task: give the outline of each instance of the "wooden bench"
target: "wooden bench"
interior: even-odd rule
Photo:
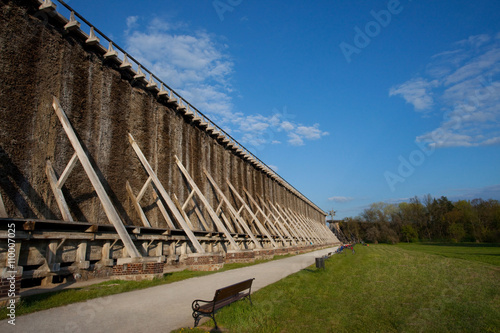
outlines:
[[[193,301],[192,306],[194,322],[194,326],[197,326],[202,316],[206,316],[211,317],[214,321],[216,330],[218,329],[215,317],[215,312],[223,307],[246,297],[249,299],[251,304],[251,288],[254,278],[253,278],[216,290],[213,300],[209,301],[196,299],[198,300]],[[206,304],[199,304],[204,303]]]

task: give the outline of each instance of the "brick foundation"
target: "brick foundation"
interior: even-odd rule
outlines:
[[[119,265],[115,265],[113,268],[113,279],[132,280],[140,280],[151,279],[163,276],[164,262],[145,262],[143,263],[127,263]]]
[[[258,260],[268,260],[273,259],[275,252],[275,250],[273,249],[254,249],[255,259]]]
[[[247,263],[254,262],[255,260],[255,252],[252,250],[245,250],[243,251],[227,251],[225,259],[225,263]]]
[[[206,254],[189,254],[187,258],[185,259],[184,263],[188,270],[195,271],[215,271],[221,269],[224,265],[224,257],[222,253],[210,253]]]

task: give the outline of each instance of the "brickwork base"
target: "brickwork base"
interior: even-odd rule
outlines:
[[[258,260],[268,260],[273,259],[275,252],[275,250],[273,249],[261,249],[257,250],[253,250],[255,255],[255,259]]]
[[[189,254],[187,258],[185,259],[184,263],[187,269],[193,271],[215,271],[221,269],[224,265],[224,257],[222,253],[210,253],[206,254]]]
[[[255,252],[252,250],[246,250],[242,251],[227,251],[225,259],[225,263],[250,263],[255,261]]]
[[[164,263],[160,262],[146,262],[142,263],[129,263],[113,266],[113,272],[112,279],[129,280],[151,280],[157,277],[162,277],[163,275]]]

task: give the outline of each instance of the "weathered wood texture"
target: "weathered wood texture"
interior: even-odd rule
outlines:
[[[243,194],[245,187],[252,197],[279,204],[279,208],[270,208],[275,215],[283,215],[281,223],[293,235],[296,231],[310,240],[312,233],[303,226],[290,226],[299,219],[284,210],[288,208],[316,223],[324,223],[324,213],[286,189],[279,183],[219,143],[205,130],[177,111],[173,104],[158,101],[155,95],[136,82],[124,71],[73,35],[36,17],[29,1],[11,0],[0,0],[0,125],[0,191],[7,216],[46,219],[63,219],[46,175],[46,161],[51,160],[54,170],[63,171],[73,155],[74,151],[52,108],[53,95],[59,99],[93,166],[121,219],[127,225],[144,225],[126,189],[126,180],[135,191],[142,188],[148,177],[127,139],[127,133],[131,133],[140,145],[145,157],[168,193],[177,196],[180,202],[185,202],[191,190],[174,160],[177,155],[210,206],[216,208],[219,202],[203,170],[208,172],[234,207],[242,206],[226,185],[227,178],[238,193]],[[76,166],[62,188],[73,220],[107,224],[106,215],[79,162]],[[154,227],[165,228],[169,226],[157,204],[156,191],[146,191],[140,201],[147,220]],[[203,225],[194,225],[195,229],[203,230]],[[199,218],[190,221],[199,224]]]

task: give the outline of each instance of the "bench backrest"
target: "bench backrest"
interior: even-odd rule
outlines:
[[[249,289],[250,289],[254,278],[252,278],[223,288],[216,290],[216,292],[214,298],[214,302],[217,302],[235,295],[242,291]]]

